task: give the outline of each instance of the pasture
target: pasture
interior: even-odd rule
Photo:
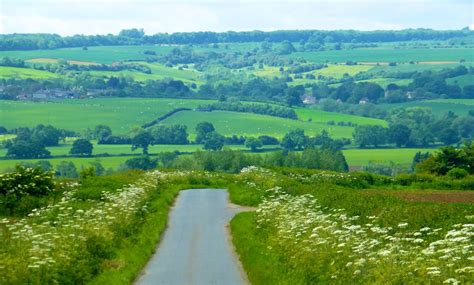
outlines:
[[[200,73],[194,70],[189,69],[185,69],[181,70],[177,68],[173,67],[168,67],[164,65],[157,63],[135,62],[136,63],[147,66],[151,69],[151,74],[129,70],[115,71],[91,71],[90,74],[94,76],[101,77],[109,77],[113,76],[118,77],[129,77],[133,79],[138,81],[155,80],[161,80],[167,78],[172,78],[176,80],[180,80],[186,83],[192,83],[201,84],[202,82]]]
[[[474,110],[474,106],[473,105],[474,99],[450,99],[446,100],[428,100],[407,102],[403,103],[389,104],[380,104],[380,106],[388,110],[396,108],[419,107],[431,109],[433,113],[437,116],[441,116],[447,112],[451,111],[458,115],[463,116],[467,115],[470,110]]]
[[[61,59],[73,61],[86,62],[104,64],[110,64],[119,61],[142,60],[146,59],[148,56],[143,53],[146,51],[153,51],[158,55],[165,54],[172,50],[174,46],[156,46],[153,45],[149,46],[98,46],[90,47],[86,50],[79,48],[68,48],[45,50],[17,51],[0,51],[0,57],[9,56],[7,57],[18,58],[26,60],[39,59]]]
[[[467,85],[474,85],[474,74],[467,74],[465,75],[464,75],[447,79],[447,83],[453,85],[457,85],[461,87],[461,88]]]
[[[312,52],[296,52],[290,55],[293,58],[303,58],[310,61],[319,63],[326,62],[334,62],[338,63],[352,61],[372,63],[401,62],[408,62],[412,61],[416,62],[445,63],[456,63],[463,59],[467,62],[474,62],[474,53],[472,48],[430,48],[408,49],[378,48],[359,48],[361,49],[345,50],[335,50]]]
[[[399,149],[351,149],[343,150],[343,153],[346,158],[348,165],[352,167],[358,167],[367,165],[370,161],[374,162],[383,163],[393,162],[397,164],[408,165],[412,163],[413,158],[417,152],[432,152],[436,149],[424,148],[401,148]]]
[[[354,127],[342,126],[331,126],[327,124],[318,122],[308,122],[261,115],[245,113],[241,113],[218,111],[208,112],[182,111],[166,119],[162,123],[166,125],[179,124],[187,125],[189,133],[194,134],[194,130],[197,123],[205,121],[212,122],[218,132],[224,135],[231,135],[235,134],[240,135],[257,137],[261,135],[269,135],[281,138],[289,131],[299,128],[305,130],[307,135],[314,135],[319,133],[323,130],[327,130],[332,137],[337,138],[351,138]]]
[[[348,122],[359,125],[378,125],[387,126],[387,122],[383,120],[379,119],[365,117],[333,112],[328,112],[317,109],[311,108],[295,108],[295,111],[299,119],[303,121],[309,121],[319,123],[327,123],[331,121],[336,122],[342,122],[346,123]]]
[[[44,79],[52,79],[61,77],[60,75],[47,71],[33,69],[31,68],[22,68],[12,67],[0,66],[0,79],[23,79],[27,78]]]
[[[201,104],[212,102],[208,100],[153,99],[135,98],[95,98],[93,99],[78,99],[60,100],[48,102],[27,102],[0,100],[0,120],[2,125],[8,129],[19,127],[32,127],[38,124],[50,124],[56,127],[81,132],[88,128],[92,129],[99,124],[109,125],[115,134],[126,134],[134,127],[150,122],[174,109],[183,107],[190,108],[194,108]]]

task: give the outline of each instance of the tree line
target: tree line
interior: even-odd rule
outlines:
[[[56,34],[8,34],[0,35],[0,50],[21,50],[50,49],[70,47],[77,47],[109,45],[133,45],[156,44],[199,44],[245,42],[281,42],[287,40],[293,42],[308,41],[312,43],[328,42],[333,43],[338,42],[355,43],[378,42],[390,42],[420,40],[444,40],[472,35],[470,29],[438,31],[429,29],[409,29],[398,31],[383,30],[371,31],[338,30],[334,31],[316,30],[282,30],[266,32],[261,31],[227,32],[198,32],[160,33],[152,35],[145,35],[143,29],[124,29],[117,35],[78,35],[62,37]]]

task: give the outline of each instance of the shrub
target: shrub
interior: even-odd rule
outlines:
[[[448,176],[454,179],[460,179],[465,178],[468,174],[468,173],[465,169],[459,168],[455,167],[457,168],[454,168],[449,171],[448,170],[447,176]]]
[[[12,194],[18,196],[32,195],[33,196],[41,196],[49,194],[54,188],[54,183],[53,179],[54,173],[44,171],[40,168],[28,168],[18,165],[13,172],[0,175],[0,195],[7,195]]]

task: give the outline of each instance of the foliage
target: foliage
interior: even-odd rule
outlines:
[[[248,137],[245,141],[245,146],[248,148],[253,152],[257,151],[257,150],[263,146],[263,145],[260,139],[252,137]]]
[[[201,111],[207,111],[220,110],[224,111],[245,112],[273,116],[285,118],[296,119],[298,118],[294,110],[294,109],[282,106],[266,104],[259,104],[253,103],[247,104],[243,104],[239,102],[229,102],[218,102],[211,104],[198,106],[200,107],[196,108]]]
[[[70,150],[70,154],[74,156],[91,156],[92,154],[93,146],[91,142],[89,140],[85,139],[78,139],[74,141],[74,142],[71,149]]]
[[[461,148],[457,149],[450,146],[441,148],[432,156],[418,164],[417,163],[417,168],[422,171],[433,173],[439,175],[445,175],[454,168],[463,169],[470,174],[474,174],[474,144],[471,142],[466,142]]]

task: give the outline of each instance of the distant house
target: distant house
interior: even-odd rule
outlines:
[[[367,104],[368,102],[368,98],[363,98],[359,101],[359,105]]]
[[[301,101],[302,99],[303,104],[310,105],[316,104],[316,98],[314,96],[306,94],[305,94],[301,96],[300,97]]]
[[[407,100],[408,99],[413,99],[414,95],[414,93],[410,91],[406,93]]]

